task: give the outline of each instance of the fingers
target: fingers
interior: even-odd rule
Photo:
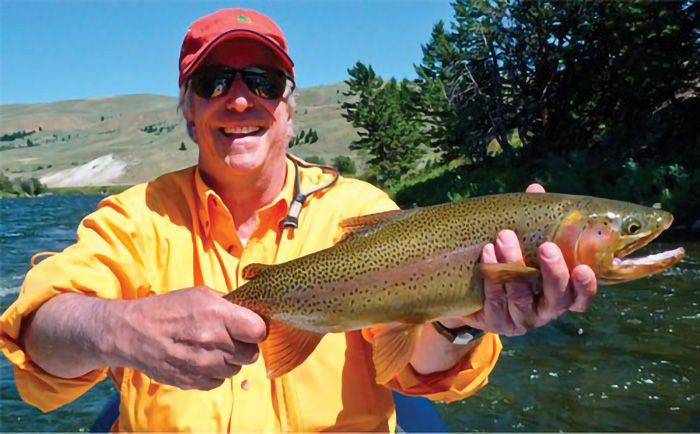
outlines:
[[[251,364],[258,358],[257,350],[240,348],[233,354],[220,350],[204,350],[194,351],[190,348],[180,347],[171,350],[169,355],[165,357],[166,367],[162,367],[152,373],[157,381],[173,385],[186,389],[193,389],[208,390],[212,387],[216,387],[224,380],[238,374],[241,370],[243,365]],[[246,346],[253,346],[253,344],[242,344]]]
[[[259,347],[255,344],[253,344],[236,341],[233,346],[233,351],[228,351],[224,352],[224,358],[227,363],[233,365],[247,365],[255,363],[259,357]]]
[[[508,311],[512,320],[513,328],[509,334],[516,335],[521,335],[525,333],[536,325],[536,313],[534,307],[534,293],[529,283],[516,281],[505,284],[507,296]],[[500,262],[514,264],[524,264],[522,253],[518,239],[514,232],[510,230],[504,230],[499,233],[497,239],[495,249]]]
[[[589,266],[578,266],[571,274],[558,246],[550,241],[540,246],[538,254],[542,278],[542,292],[536,295],[534,286],[526,282],[510,282],[504,285],[493,284],[489,279],[484,279],[484,308],[479,312],[462,319],[468,324],[482,329],[506,335],[521,335],[532,329],[543,325],[558,317],[567,310],[582,311],[589,307],[596,293],[596,278]],[[510,229],[499,232],[495,245],[490,243],[482,249],[482,263],[524,263],[522,253],[517,236]]]
[[[594,298],[597,292],[597,280],[595,274],[588,265],[581,265],[573,269],[571,278],[572,278],[574,294],[574,300],[569,310],[578,312],[582,312],[588,309]]]
[[[217,387],[223,380],[237,374],[243,365],[253,364],[260,358],[257,343],[265,338],[267,331],[264,320],[252,311],[227,301],[217,292],[205,287],[195,287],[180,290],[138,301],[134,311],[148,326],[135,328],[128,335],[128,342],[122,343],[122,347],[130,347],[124,353],[125,364],[138,368],[157,381],[186,389],[208,390]]]
[[[559,248],[554,243],[548,242],[541,245],[538,252],[543,284],[543,292],[542,296],[539,300],[537,310],[540,324],[544,324],[559,316],[568,309],[573,301],[573,295],[572,290],[569,286],[569,273],[568,268]]]
[[[514,327],[508,311],[508,300],[506,290],[502,285],[496,284],[485,278],[484,283],[484,308],[476,314],[472,316],[472,326],[483,330],[498,331],[502,328],[507,329],[511,329]],[[490,243],[482,249],[482,263],[493,264],[498,263],[494,245]]]
[[[543,186],[539,184],[535,183],[533,183],[528,186],[526,190],[527,193],[545,193],[545,190]]]

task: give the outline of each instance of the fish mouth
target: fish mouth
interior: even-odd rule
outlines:
[[[627,256],[632,253],[647,245],[656,238],[666,229],[670,226],[670,221],[660,230],[643,234],[636,240],[630,243],[614,254],[609,268],[599,278],[602,284],[612,284],[625,282],[641,278],[664,271],[678,263],[685,255],[685,250],[681,247],[663,252],[635,258],[628,258]]]

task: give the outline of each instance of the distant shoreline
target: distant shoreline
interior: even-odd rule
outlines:
[[[109,185],[107,186],[95,186],[73,187],[55,187],[46,189],[48,193],[59,195],[90,195],[94,194],[111,195],[120,193],[132,187],[132,185]]]
[[[45,195],[102,195],[106,196],[120,193],[132,187],[132,185],[110,185],[108,186],[95,186],[73,187],[59,187],[47,188],[45,191],[38,195],[18,194],[14,194],[6,192],[0,192],[0,200],[2,199],[28,197],[37,197]]]

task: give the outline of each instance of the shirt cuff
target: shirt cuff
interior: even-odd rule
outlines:
[[[108,372],[108,368],[89,372],[79,378],[67,379],[54,376],[48,373],[35,364],[19,344],[22,320],[46,301],[61,292],[48,291],[30,300],[23,298],[11,306],[0,318],[0,350],[14,366],[15,381],[21,399],[44,412],[48,412],[74,400],[90,389],[93,385],[105,378]]]
[[[435,401],[453,402],[471,396],[487,384],[489,375],[494,368],[502,349],[502,345],[498,336],[491,333],[487,333],[475,343],[474,347],[465,357],[449,370],[424,375],[418,374],[410,364],[386,385],[400,394],[424,396]]]

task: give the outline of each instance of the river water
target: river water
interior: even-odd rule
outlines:
[[[504,351],[488,385],[472,397],[456,403],[437,405],[451,431],[700,431],[700,243],[658,243],[648,248],[656,252],[684,245],[688,255],[680,265],[660,275],[621,285],[600,288],[598,299],[587,313],[565,315],[557,321],[522,337],[504,339]],[[40,251],[60,251],[75,240],[75,229],[81,218],[95,208],[102,196],[46,196],[39,198],[0,199],[0,309],[5,310],[15,299],[32,255]],[[48,431],[75,432],[88,430],[104,405],[115,392],[108,379],[74,402],[46,415],[19,400],[10,363],[0,356],[0,431]]]

